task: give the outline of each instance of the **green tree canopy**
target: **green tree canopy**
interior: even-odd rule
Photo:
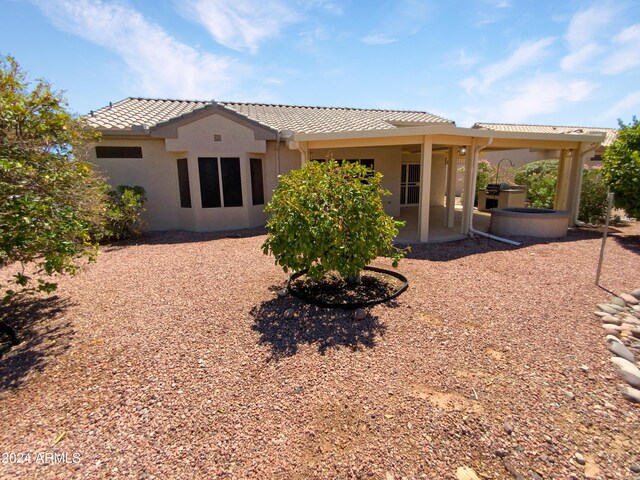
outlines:
[[[390,193],[380,188],[381,174],[356,163],[344,162],[340,164],[333,160],[324,162],[310,162],[303,167],[280,177],[278,186],[265,210],[272,215],[267,224],[268,236],[263,245],[264,254],[274,254],[277,265],[282,266],[285,272],[291,271],[296,272],[307,269],[310,277],[318,279],[330,271],[337,271],[345,278],[356,277],[365,266],[378,256],[393,258],[394,267],[406,252],[393,246],[392,242],[403,222],[397,221],[385,213],[381,197]]]
[[[62,94],[53,90],[48,82],[40,80],[32,87],[14,58],[7,57],[0,60],[0,267],[17,263],[20,267],[10,283],[15,283],[20,291],[30,290],[53,291],[55,283],[43,280],[44,276],[60,273],[75,273],[82,257],[92,258],[98,251],[91,240],[91,234],[104,211],[105,185],[93,172],[90,165],[84,160],[90,143],[98,140],[97,134],[83,125],[80,120],[68,112]],[[31,264],[38,280],[35,287],[25,271],[25,264]],[[16,291],[9,289],[4,297],[6,303]]]
[[[615,206],[624,209],[628,216],[640,219],[640,121],[634,116],[630,125],[625,125],[620,119],[618,135],[616,141],[606,149],[603,157],[602,172],[607,183],[614,193]]]

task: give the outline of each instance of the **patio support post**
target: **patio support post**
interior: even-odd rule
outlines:
[[[554,209],[559,210],[566,210],[568,184],[567,173],[568,175],[567,162],[567,149],[561,149],[558,168],[557,181],[554,203]]]
[[[473,196],[471,191],[472,185],[472,179],[474,167],[473,166],[473,152],[475,148],[475,138],[474,138],[471,145],[466,146],[465,165],[465,169],[463,201],[463,209],[461,231],[462,235],[468,235],[470,226],[470,218],[473,213]]]
[[[453,156],[455,151],[453,146],[450,146],[448,155],[449,159],[447,178],[446,212],[446,218],[445,225],[448,229],[454,227],[455,209],[455,191],[457,175],[457,158]]]
[[[570,214],[569,221],[569,226],[575,226],[576,222],[575,222],[578,212],[581,189],[582,177],[582,150],[584,145],[582,142],[578,144],[578,148],[572,151],[572,158],[569,176],[569,184],[567,200],[567,210]]]
[[[421,167],[420,190],[419,216],[418,221],[419,242],[428,242],[429,228],[430,198],[431,175],[432,157],[432,140],[431,136],[424,136],[421,151]]]

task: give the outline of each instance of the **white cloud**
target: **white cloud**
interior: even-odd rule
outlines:
[[[515,73],[524,67],[534,65],[543,59],[547,54],[548,47],[556,40],[552,37],[547,37],[533,42],[527,42],[519,46],[510,56],[503,60],[494,63],[486,67],[481,70],[481,79],[466,79],[463,84],[469,93],[476,89],[484,91],[497,81]]]
[[[578,69],[593,61],[596,56],[604,51],[602,44],[601,38],[616,15],[618,8],[610,3],[604,3],[594,5],[587,9],[578,12],[572,16],[566,33],[565,38],[569,46],[569,54],[564,57],[561,62],[561,68],[566,71]]]
[[[501,118],[506,122],[522,122],[535,115],[555,113],[563,104],[580,102],[586,100],[595,87],[593,83],[578,80],[572,81],[555,74],[540,74],[529,81],[516,88],[514,97],[502,103],[498,109]]]
[[[58,28],[113,51],[122,58],[133,74],[138,84],[132,89],[143,95],[206,99],[223,97],[235,92],[235,77],[246,73],[244,67],[227,58],[201,52],[176,40],[156,24],[150,22],[134,9],[122,3],[114,3],[98,0],[32,0]]]
[[[343,6],[338,2],[330,0],[302,0],[303,6],[309,9],[315,8],[316,9],[324,10],[331,14],[339,16],[344,13]]]
[[[361,41],[366,44],[371,45],[383,45],[393,43],[397,41],[396,39],[387,36],[383,34],[374,34],[362,38]]]
[[[640,89],[630,93],[617,102],[605,112],[604,116],[610,119],[615,119],[623,117],[626,115],[629,116],[633,114],[636,109],[640,106]]]
[[[256,53],[261,42],[267,39],[278,35],[284,26],[297,20],[297,15],[286,4],[279,0],[183,0],[175,3],[180,12],[188,18],[204,26],[216,42],[235,50]]]
[[[478,58],[473,56],[469,56],[464,49],[460,49],[457,53],[457,58],[454,62],[455,64],[466,67],[472,66],[478,63]]]
[[[640,24],[635,24],[625,29],[613,38],[613,43],[615,44],[613,53],[606,60],[603,73],[616,74],[625,72],[634,68],[640,66]]]

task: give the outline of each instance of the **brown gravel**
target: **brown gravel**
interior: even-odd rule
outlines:
[[[58,297],[22,304],[16,322],[25,341],[0,361],[0,452],[30,454],[30,461],[18,465],[0,457],[0,478],[294,478],[449,479],[461,465],[471,467],[483,478],[513,478],[508,469],[531,479],[536,471],[543,479],[593,478],[632,479],[630,464],[640,461],[640,408],[621,398],[599,320],[591,312],[611,294],[593,284],[600,239],[596,232],[573,232],[562,241],[535,242],[530,239],[518,248],[481,238],[443,244],[416,246],[399,268],[412,284],[394,303],[370,308],[368,318],[357,323],[346,312],[308,307],[292,297],[277,297],[287,277],[260,251],[262,232],[226,236],[188,233],[151,234],[136,244],[105,248],[97,263],[77,277],[61,279]],[[640,224],[631,224],[609,239],[601,285],[614,293],[640,287]],[[285,320],[282,312],[293,306],[295,318]],[[575,453],[581,453],[585,466],[577,463]]]

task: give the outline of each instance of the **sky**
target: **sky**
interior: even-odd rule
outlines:
[[[71,111],[81,115],[128,97],[208,100],[426,111],[454,120],[458,126],[468,127],[477,122],[520,123],[604,127],[615,127],[619,118],[628,124],[640,111],[640,0],[521,0],[146,0],[1,0],[0,55],[13,55],[31,79],[43,78],[51,82],[55,89],[64,91]]]

